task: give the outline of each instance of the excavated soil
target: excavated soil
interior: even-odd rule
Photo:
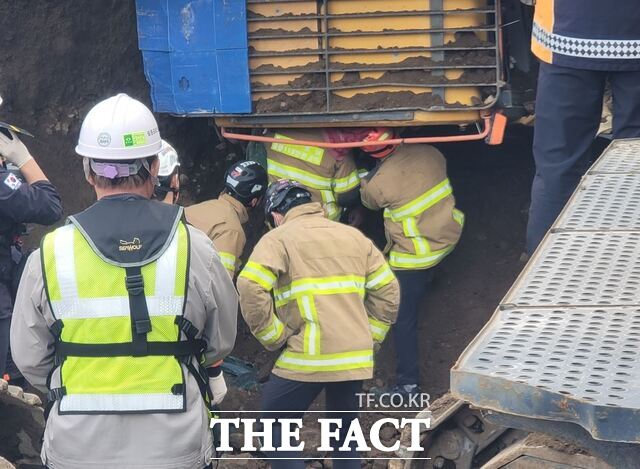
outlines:
[[[444,101],[438,96],[431,93],[415,93],[408,91],[394,92],[359,93],[350,98],[346,98],[333,94],[331,96],[331,111],[367,111],[396,108],[430,108],[434,106],[445,106]],[[258,100],[255,104],[255,113],[275,113],[293,110],[297,112],[316,113],[326,113],[326,94],[322,91],[314,91],[309,93],[299,94],[291,94],[281,93],[271,98]]]
[[[301,94],[290,94],[282,93],[270,98],[257,100],[254,104],[254,109],[256,113],[261,114],[281,113],[285,112],[294,111],[304,113],[321,113],[326,111],[326,94],[322,91],[313,91],[313,92]]]
[[[249,34],[249,39],[251,40],[253,36],[272,35],[275,37],[281,36],[285,36],[303,34],[307,34],[316,33],[319,31],[312,31],[309,27],[305,27],[297,31],[293,31],[281,28],[262,28],[250,33]]]
[[[361,78],[360,72],[346,72],[340,80],[331,82],[331,88],[350,87],[357,88],[363,85],[431,85],[454,84],[486,84],[495,82],[496,78],[495,69],[472,69],[464,71],[458,79],[448,79],[442,73],[419,70],[409,70],[391,71],[385,72],[380,78]],[[252,86],[253,92],[266,92],[274,90],[280,91],[286,88],[296,89],[323,88],[327,85],[325,76],[318,74],[305,74],[289,82],[286,86],[280,85],[271,85],[255,82]]]
[[[495,83],[497,77],[494,68],[465,68],[460,78],[448,79],[439,71],[424,70],[427,68],[441,65],[463,68],[467,66],[489,66],[495,64],[495,53],[490,50],[453,50],[444,52],[442,62],[425,57],[411,57],[383,69],[379,66],[360,63],[331,63],[331,70],[348,70],[353,68],[384,72],[379,78],[361,77],[360,71],[347,71],[340,80],[331,83],[332,88],[348,87],[355,88],[361,85],[373,86],[414,85],[426,86],[431,85],[464,84],[473,85]],[[262,73],[277,72],[304,73],[285,85],[270,85],[257,80],[253,84],[254,93],[276,91],[281,93],[269,98],[254,99],[254,109],[256,113],[263,114],[279,113],[292,111],[308,113],[319,113],[326,112],[326,93],[322,91],[313,91],[303,94],[288,94],[282,91],[289,88],[296,90],[322,88],[326,87],[326,76],[323,69],[325,62],[323,58],[316,62],[301,66],[285,67],[263,64],[253,71]],[[394,92],[360,93],[351,98],[343,98],[332,93],[330,105],[331,112],[381,110],[387,108],[417,108],[428,109],[434,106],[460,107],[459,103],[444,103],[439,96],[428,93],[413,93],[408,91]],[[471,48],[489,45],[472,33],[457,33],[454,40],[445,46]],[[482,89],[483,98],[496,92],[494,88]],[[409,70],[393,70],[393,68],[412,68]],[[303,49],[306,53],[312,49]]]
[[[380,109],[407,108],[429,108],[433,106],[440,106],[444,105],[444,101],[438,96],[431,93],[415,93],[408,91],[394,92],[359,93],[350,98],[346,98],[335,95],[331,97],[331,111],[338,111],[359,110],[370,111]]]

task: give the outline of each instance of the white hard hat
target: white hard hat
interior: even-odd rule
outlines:
[[[156,120],[150,110],[143,104],[125,94],[118,94],[99,103],[92,108],[84,119],[81,129],[76,152],[84,157],[106,160],[127,160],[143,158],[158,154],[162,147],[161,139]]]
[[[163,177],[170,176],[173,172],[176,167],[180,166],[179,158],[176,151],[169,143],[162,139],[162,148],[158,155],[160,164],[158,176]]]

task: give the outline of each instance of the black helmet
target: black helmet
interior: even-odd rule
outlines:
[[[225,174],[225,190],[247,206],[251,200],[257,197],[261,197],[265,194],[268,184],[267,173],[263,167],[258,163],[254,161],[246,160],[234,164],[228,168]]]
[[[299,183],[283,179],[272,183],[267,190],[265,204],[265,217],[268,222],[272,222],[271,217],[271,212],[276,212],[284,214],[290,209],[297,205],[305,203],[311,202],[311,194],[306,188]]]

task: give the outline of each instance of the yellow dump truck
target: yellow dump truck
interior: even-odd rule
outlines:
[[[437,140],[489,138],[490,143],[499,143],[506,119],[492,117],[501,105],[501,94],[509,85],[509,67],[505,68],[505,46],[503,14],[506,8],[497,0],[288,0],[268,1],[202,0],[197,2],[183,1],[137,0],[139,42],[155,110],[180,115],[214,117],[217,125],[225,128],[368,126],[375,125],[416,126],[481,124],[470,133],[454,134]],[[517,17],[505,24],[520,27],[522,17]],[[521,8],[519,1],[513,0],[509,11]],[[240,138],[248,132],[231,133],[225,130],[225,134]]]

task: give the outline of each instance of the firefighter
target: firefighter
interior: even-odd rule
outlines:
[[[209,468],[213,442],[209,428],[208,405],[221,401],[227,389],[219,369],[204,369],[230,353],[236,336],[237,294],[208,237],[182,222],[182,207],[151,201],[159,166],[157,155],[161,150],[160,134],[152,113],[141,103],[122,93],[94,105],[82,124],[76,152],[82,156],[86,179],[96,192],[98,201],[81,213],[69,217],[67,225],[45,236],[41,249],[29,257],[17,296],[15,314],[11,329],[12,349],[15,362],[32,385],[47,394],[51,406],[44,434],[42,458],[47,467],[67,469],[125,467]]]
[[[22,250],[21,237],[25,229],[25,223],[36,223],[50,226],[62,217],[62,207],[60,198],[56,190],[16,133],[3,126],[0,130],[0,158],[2,162],[0,166],[0,317],[0,378],[14,381],[21,378],[20,374],[8,358],[9,350],[9,335],[15,292],[26,257]],[[7,168],[7,163],[18,169],[18,174]]]
[[[296,145],[284,143],[266,144],[269,183],[282,179],[286,179],[297,182],[303,186],[311,193],[313,201],[321,203],[329,219],[336,221],[340,220],[343,214],[343,208],[352,206],[359,201],[358,190],[360,183],[356,166],[349,150],[335,149],[324,149],[319,147]],[[279,139],[293,139],[298,140],[340,142],[347,129],[340,131],[326,129],[321,131],[309,129],[284,129],[275,132],[272,136]]]
[[[445,158],[435,147],[424,144],[417,144],[397,146],[383,143],[393,137],[393,130],[386,128],[371,129],[364,141],[381,143],[379,145],[363,147],[362,149],[380,162],[361,182],[361,195],[364,206],[373,210],[383,210],[387,246],[383,252],[388,253],[389,263],[399,281],[401,294],[399,313],[393,331],[396,354],[396,385],[392,391],[396,393],[411,394],[419,393],[418,309],[420,300],[427,291],[433,275],[432,271],[454,248],[460,237],[464,222],[464,214],[456,208],[451,185],[447,176]]]
[[[262,409],[268,418],[301,416],[322,390],[326,392],[327,410],[343,412],[330,416],[343,419],[341,438],[345,437],[350,421],[357,417],[357,393],[361,392],[363,380],[372,378],[374,344],[382,342],[397,313],[399,291],[397,282],[383,255],[371,241],[354,228],[327,219],[319,202],[313,202],[310,192],[298,183],[282,180],[270,185],[265,198],[265,214],[269,223],[276,228],[264,235],[255,248],[238,278],[242,314],[254,335],[268,351],[284,348],[263,391]],[[293,461],[272,461],[272,467],[304,467],[303,460]],[[359,459],[349,461],[335,460],[334,467],[360,467]],[[334,453],[334,457],[358,456],[351,453]],[[277,430],[273,436],[276,448],[281,438]],[[296,457],[296,453],[289,455],[279,451],[280,457]]]
[[[259,207],[267,187],[267,173],[261,165],[253,161],[248,160],[232,164],[227,170],[224,177],[225,185],[223,192],[218,199],[210,200],[191,206],[186,209],[187,220],[194,226],[207,234],[218,250],[221,259],[231,277],[234,278],[246,242],[246,238],[243,226],[249,219],[249,211]]]
[[[180,164],[178,155],[175,149],[166,141],[162,139],[162,148],[158,155],[159,163],[158,182],[154,190],[153,198],[169,204],[173,204],[178,202],[180,193]]]
[[[540,62],[536,102],[536,115],[533,148],[536,170],[532,187],[527,236],[527,250],[529,254],[533,252],[567,201],[585,170],[592,155],[591,147],[600,124],[605,86],[608,78],[611,85],[613,97],[613,138],[640,137],[640,19],[640,9],[636,2],[606,2],[599,0],[584,0],[578,3],[570,0],[538,0],[536,4],[532,37],[532,50]]]

